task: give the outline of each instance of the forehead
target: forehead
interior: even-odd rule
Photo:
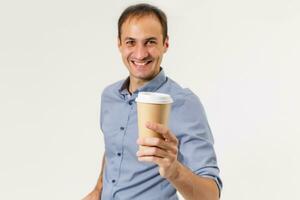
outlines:
[[[121,38],[131,37],[134,38],[140,38],[151,37],[162,38],[162,26],[159,20],[156,16],[151,15],[147,15],[145,16],[133,16],[128,18],[123,24],[121,28]]]

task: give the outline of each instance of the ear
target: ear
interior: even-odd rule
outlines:
[[[120,52],[121,45],[122,46],[120,38],[118,36],[117,40],[118,48]]]
[[[169,47],[169,36],[167,36],[164,42],[164,53],[167,52],[167,51]]]

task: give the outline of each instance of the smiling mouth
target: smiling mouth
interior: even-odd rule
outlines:
[[[140,62],[142,61],[137,61],[131,60],[131,63],[138,67],[144,67],[153,62],[151,61],[153,60],[144,61]]]

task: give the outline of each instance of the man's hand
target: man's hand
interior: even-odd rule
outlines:
[[[96,189],[95,189],[91,192],[87,195],[87,196],[82,199],[83,200],[100,200],[101,193],[102,192]]]
[[[137,140],[137,144],[145,146],[137,152],[138,159],[139,161],[152,162],[156,163],[159,167],[159,172],[161,176],[168,179],[173,178],[177,176],[180,163],[177,159],[178,153],[178,141],[174,134],[166,127],[161,124],[149,122],[146,125],[146,127],[160,134],[161,134],[162,138],[150,137],[144,138],[140,138]]]

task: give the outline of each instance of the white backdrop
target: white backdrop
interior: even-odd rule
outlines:
[[[81,1],[75,0],[29,1],[0,1],[0,199],[13,200],[21,199],[40,200],[66,200],[81,199],[93,188],[99,174],[101,158],[104,150],[103,137],[99,129],[99,110],[100,94],[105,86],[127,76],[127,72],[121,61],[116,42],[117,32],[117,20],[122,10],[127,6],[138,1],[115,0],[102,2],[93,0]],[[300,150],[298,146],[300,129],[297,123],[300,110],[299,77],[300,31],[300,2],[296,0],[263,0],[241,1],[236,0],[164,1],[145,1],[153,3],[163,9],[169,17],[170,37],[170,48],[164,59],[163,65],[167,74],[182,85],[191,88],[200,98],[205,107],[215,139],[215,145],[224,186],[222,199],[229,200],[300,199],[297,182],[300,178],[298,170],[300,166],[299,158]]]

